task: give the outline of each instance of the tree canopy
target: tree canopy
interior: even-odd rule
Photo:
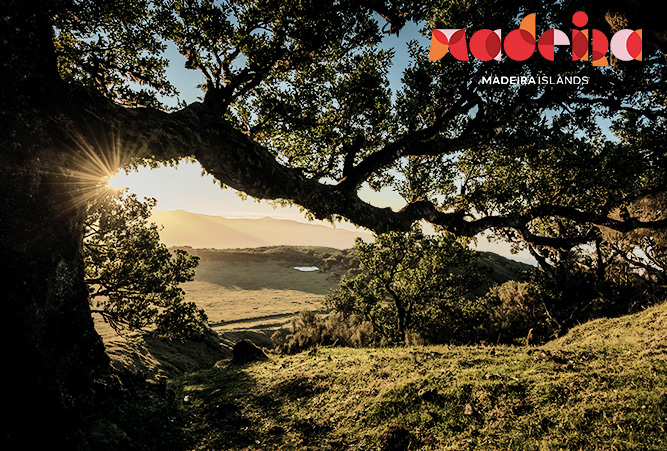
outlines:
[[[614,210],[664,188],[665,164],[660,135],[665,129],[665,64],[656,30],[645,29],[643,61],[618,61],[609,68],[593,67],[590,62],[571,61],[569,48],[558,49],[556,62],[537,57],[521,62],[510,60],[461,62],[449,57],[433,63],[427,59],[431,30],[435,28],[502,29],[506,35],[528,12],[536,12],[538,33],[553,28],[570,31],[574,12],[586,8],[593,26],[610,36],[622,26],[639,29],[646,24],[632,14],[622,21],[615,8],[563,1],[549,8],[539,3],[505,1],[500,9],[493,2],[451,3],[320,2],[216,2],[202,1],[61,2],[51,15],[59,79],[102,95],[111,102],[94,107],[115,110],[106,131],[118,133],[129,148],[121,163],[126,164],[149,158],[161,161],[192,155],[221,182],[259,198],[282,199],[302,205],[318,218],[345,218],[375,230],[406,229],[421,218],[456,234],[471,236],[490,229],[513,241],[567,248],[594,240],[601,226],[624,232],[642,225],[635,214],[624,220],[613,217]],[[186,67],[203,74],[203,101],[169,114],[163,99],[178,90],[166,76],[165,45],[175,45],[186,58]],[[394,53],[379,46],[385,32],[399,33],[406,20],[415,20],[423,30],[424,39],[410,43],[410,62],[398,91],[390,91],[387,75]],[[589,84],[535,84],[504,86],[485,85],[479,80],[490,75],[589,77]],[[374,207],[360,200],[357,193],[364,182],[375,188],[392,187],[406,199],[405,208],[396,212]],[[650,227],[665,226],[663,218],[645,223]],[[118,105],[148,107],[119,110]]]
[[[194,156],[219,182],[258,198],[287,200],[306,208],[315,218],[343,218],[376,231],[406,230],[422,219],[455,234],[470,236],[489,230],[520,245],[528,242],[540,256],[549,247],[565,251],[598,240],[602,229],[620,232],[666,226],[667,219],[635,210],[645,196],[665,193],[666,154],[665,27],[651,2],[565,0],[557,3],[510,0],[505,2],[344,0],[113,0],[7,0],[2,2],[3,39],[0,45],[0,139],[2,154],[0,165],[0,245],[6,278],[0,327],[4,361],[27,362],[11,376],[15,389],[6,406],[15,414],[1,435],[11,442],[30,432],[25,424],[51,424],[49,438],[72,418],[62,414],[66,404],[88,401],[109,365],[90,318],[82,249],[86,207],[100,179],[119,168],[144,162],[155,164]],[[570,31],[572,14],[582,9],[589,15],[588,28],[601,30],[607,37],[620,28],[643,29],[643,61],[614,61],[610,68],[593,67],[590,61],[571,61],[565,46],[553,62],[537,57],[525,61],[427,60],[431,29],[514,29],[525,15],[536,12],[538,33],[552,27]],[[203,102],[168,107],[164,97],[175,95],[178,87],[168,78],[166,48],[173,45],[186,59],[186,67],[204,75]],[[390,91],[387,72],[393,53],[379,45],[386,33],[399,34],[409,20],[423,28],[423,38],[411,44],[402,87]],[[481,76],[497,75],[588,76],[589,84],[536,84],[497,86],[480,83]],[[358,197],[362,184],[398,189],[407,203],[400,211],[372,206]],[[25,406],[45,406],[37,413]]]

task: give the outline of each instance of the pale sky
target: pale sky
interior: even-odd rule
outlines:
[[[157,208],[165,210],[183,210],[199,213],[228,217],[259,218],[268,216],[281,219],[291,219],[307,223],[304,213],[296,206],[291,207],[275,206],[266,201],[258,201],[254,198],[242,199],[238,191],[231,189],[221,189],[211,175],[202,175],[203,169],[197,162],[182,162],[176,167],[163,167],[156,169],[143,167],[136,171],[121,171],[117,177],[113,177],[110,184],[116,188],[124,186],[141,197],[152,197],[158,200]],[[397,193],[388,190],[378,193],[366,187],[361,189],[361,198],[377,206],[400,209],[405,203]]]

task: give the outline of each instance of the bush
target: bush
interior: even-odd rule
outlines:
[[[193,303],[184,301],[184,293],[179,284],[193,280],[199,257],[191,256],[182,250],[171,251],[160,241],[158,226],[149,222],[151,211],[157,201],[153,199],[139,200],[135,194],[102,188],[98,197],[89,202],[83,247],[86,281],[93,313],[98,313],[118,334],[125,329],[134,330],[156,326],[155,333],[167,339],[183,339],[200,334],[207,319],[205,313]]]
[[[626,302],[625,296],[618,296],[622,287],[620,281],[607,278],[600,278],[590,261],[586,261],[586,257],[572,253],[565,259],[545,268],[536,268],[531,271],[526,282],[509,281],[494,287],[479,302],[489,314],[485,327],[489,339],[506,343],[525,343],[527,335],[531,335],[533,343],[543,342],[563,335],[573,326],[601,316],[616,316],[621,305]],[[618,293],[615,297],[608,297],[610,292]],[[623,293],[627,296],[630,292],[626,289]]]
[[[297,319],[292,321],[292,333],[285,337],[279,332],[274,333],[271,339],[274,347],[284,353],[291,354],[321,346],[365,347],[370,345],[372,341],[372,326],[367,322],[360,321],[357,317],[345,318],[341,313],[333,312],[323,319],[311,311],[302,311]]]
[[[485,310],[489,313],[487,322],[485,326],[487,341],[521,344],[526,342],[526,338],[530,333],[535,341],[544,341],[555,332],[544,308],[535,293],[535,286],[527,282],[508,281],[500,285],[494,286],[480,302],[485,305]]]

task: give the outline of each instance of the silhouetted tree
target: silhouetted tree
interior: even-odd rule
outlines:
[[[157,334],[165,338],[178,339],[200,334],[207,319],[205,313],[192,302],[184,302],[184,292],[178,284],[193,280],[199,259],[178,248],[172,252],[160,242],[158,226],[149,222],[151,211],[156,203],[155,199],[138,200],[137,195],[102,187],[98,196],[89,205],[89,212],[85,222],[84,241],[84,258],[86,281],[94,312],[100,314],[109,325],[119,333],[124,329],[135,330],[155,325]]]
[[[547,5],[532,1],[428,2],[368,0],[245,1],[120,0],[111,2],[84,0],[4,0],[0,6],[3,32],[0,47],[0,143],[0,235],[4,273],[0,344],[3,362],[24,362],[8,374],[12,389],[4,407],[13,417],[3,425],[2,438],[17,447],[18,437],[39,428],[43,438],[64,437],[78,417],[74,413],[95,397],[108,370],[108,361],[92,323],[85,280],[82,247],[87,203],[101,177],[129,164],[169,162],[194,156],[218,181],[259,198],[284,199],[305,207],[315,218],[344,218],[377,231],[406,230],[421,218],[461,236],[492,229],[508,239],[565,249],[595,240],[601,225],[618,231],[663,226],[666,222],[612,217],[611,212],[650,193],[665,192],[665,103],[664,26],[647,2],[588,2],[589,26],[608,34],[617,27],[644,28],[644,57],[642,62],[621,62],[605,70],[563,57],[552,63],[536,56],[526,61],[426,61],[431,28],[515,29],[518,17],[536,11],[539,28],[571,29],[571,15],[582,6],[573,0]],[[410,46],[411,61],[399,92],[390,92],[387,78],[392,52],[379,47],[384,32],[397,33],[411,19],[424,24],[426,37]],[[174,46],[203,78],[203,101],[173,108],[162,101],[177,91],[167,76],[166,45]],[[590,76],[589,85],[530,85],[497,87],[478,83],[479,78],[493,74]],[[399,211],[372,206],[359,198],[358,191],[365,182],[375,188],[394,187],[404,194],[406,205]],[[610,140],[601,131],[601,120],[611,121],[616,138]],[[578,224],[561,234],[554,225],[559,220]]]

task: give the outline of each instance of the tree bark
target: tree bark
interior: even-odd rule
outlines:
[[[0,173],[0,191],[2,199],[2,237],[0,243],[5,279],[3,285],[0,347],[2,351],[2,361],[7,363],[3,408],[11,414],[8,423],[3,423],[3,437],[7,437],[12,445],[22,445],[29,427],[54,440],[68,438],[60,436],[62,431],[71,430],[76,418],[69,416],[78,410],[94,388],[91,381],[105,376],[108,363],[101,340],[95,331],[89,309],[87,288],[84,283],[81,244],[83,213],[81,206],[73,208],[72,186],[62,177],[51,173],[59,152],[46,146],[38,146],[19,164],[4,164]],[[9,144],[3,139],[3,150]]]
[[[63,123],[59,117],[55,86],[54,67],[49,65],[50,32],[45,33],[44,20],[33,5],[16,2],[3,12],[3,20],[8,17],[8,36],[3,33],[0,99],[0,241],[2,273],[2,311],[0,315],[0,358],[3,363],[3,420],[0,427],[0,449],[24,449],[37,440],[66,447],[78,422],[78,416],[93,397],[94,381],[107,375],[108,363],[101,340],[95,332],[89,310],[87,289],[84,283],[81,250],[84,213],[82,195],[86,193],[86,183],[74,183],[68,175],[76,164],[72,150],[57,139]]]

